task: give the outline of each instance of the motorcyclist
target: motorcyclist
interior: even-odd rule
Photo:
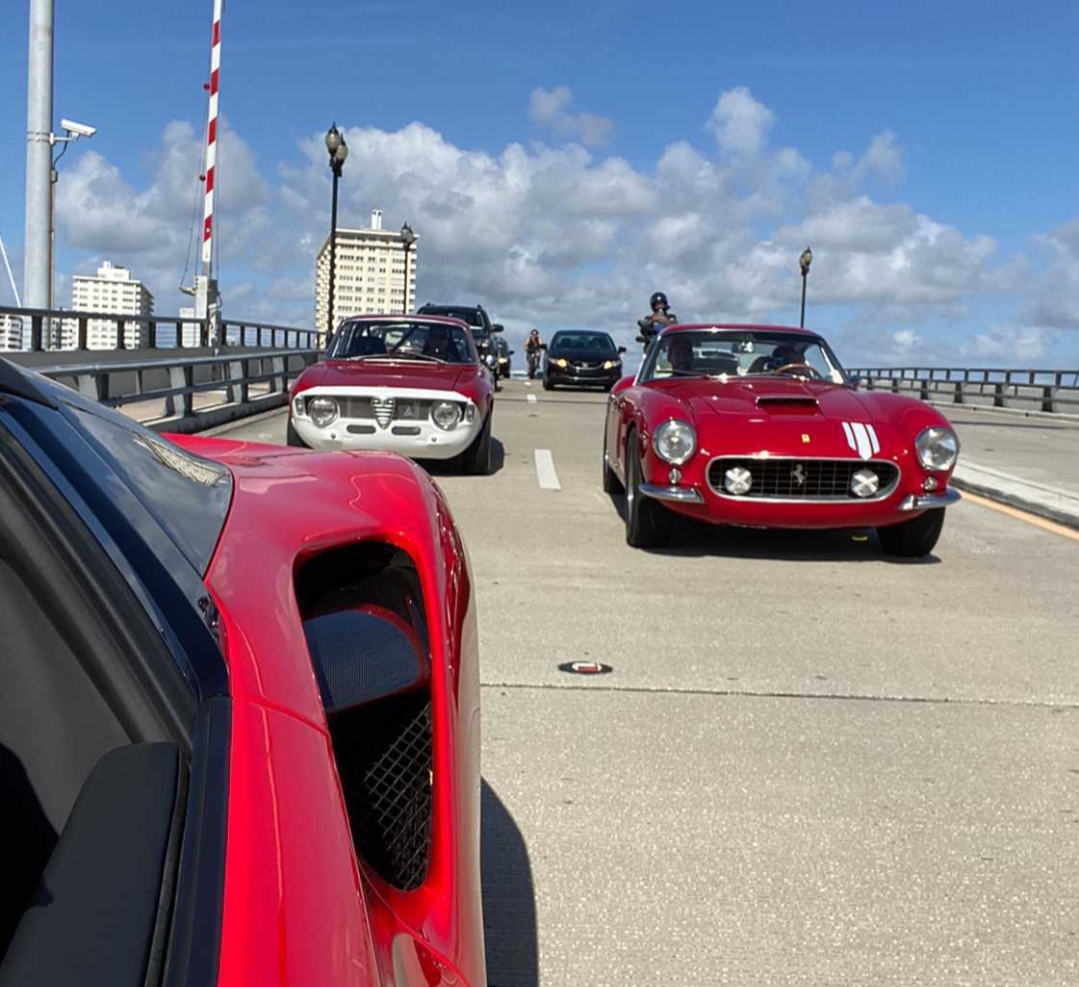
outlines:
[[[533,327],[526,341],[526,353],[528,365],[528,375],[530,379],[534,378],[537,372],[542,352],[545,348],[545,344],[539,334],[537,329]]]
[[[669,310],[669,302],[664,292],[654,292],[650,299],[650,313],[639,320],[638,325],[646,348],[654,336],[667,326],[678,323],[678,317]]]

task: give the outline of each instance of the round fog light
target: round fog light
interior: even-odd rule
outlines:
[[[671,485],[676,485],[680,482],[682,475],[680,471],[676,468],[672,468],[669,473],[669,481]]]
[[[938,480],[934,477],[930,476],[925,479],[923,486],[926,491],[932,491],[936,489],[938,485]]]
[[[752,486],[752,473],[744,467],[736,466],[727,470],[725,474],[724,485],[728,492],[735,495],[742,495],[748,493]]]
[[[874,471],[863,468],[852,475],[850,487],[851,491],[856,497],[863,498],[871,497],[879,491],[880,485],[880,478]]]

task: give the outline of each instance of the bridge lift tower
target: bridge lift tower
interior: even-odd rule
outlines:
[[[211,42],[210,78],[205,87],[209,95],[204,164],[200,180],[204,186],[202,238],[197,272],[192,286],[181,285],[179,290],[195,298],[195,319],[210,320],[210,343],[217,340],[220,315],[220,299],[217,282],[213,275],[214,207],[216,186],[216,154],[218,119],[222,0],[213,0],[213,16]]]

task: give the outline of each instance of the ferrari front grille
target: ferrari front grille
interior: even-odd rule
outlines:
[[[360,857],[388,883],[402,890],[413,890],[423,883],[428,869],[431,837],[432,770],[431,703],[427,688],[360,705],[334,715],[330,721],[335,755],[351,826],[354,845]]]
[[[733,499],[816,501],[848,501],[861,502],[884,499],[895,490],[899,480],[899,469],[894,463],[878,460],[830,459],[722,456],[712,460],[708,468],[708,483],[717,495]],[[851,490],[852,475],[863,470],[870,470],[879,476],[879,490],[874,496],[867,498],[856,497]],[[729,493],[724,484],[727,472],[733,469],[743,469],[749,472],[752,482],[748,492],[737,495]]]

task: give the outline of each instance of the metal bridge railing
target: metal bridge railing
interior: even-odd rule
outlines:
[[[58,309],[34,309],[0,306],[0,339],[7,350],[28,352],[86,350],[103,353],[115,350],[164,350],[206,347],[250,346],[275,348],[318,349],[321,334],[317,330],[268,324],[253,320],[212,320],[180,315],[158,315],[140,316],[116,313],[87,312]]]
[[[867,389],[884,389],[934,402],[1022,410],[1036,410],[1049,413],[1066,413],[1079,414],[1079,370],[1056,370],[985,368],[889,367],[852,369],[847,372],[860,378]]]
[[[112,407],[121,407],[134,418],[162,431],[191,432],[286,405],[290,381],[319,358],[319,351],[312,349],[282,349],[239,353],[225,350],[214,356],[183,356],[181,351],[174,356],[133,361],[70,363],[33,367],[35,371],[77,389],[82,395]]]

